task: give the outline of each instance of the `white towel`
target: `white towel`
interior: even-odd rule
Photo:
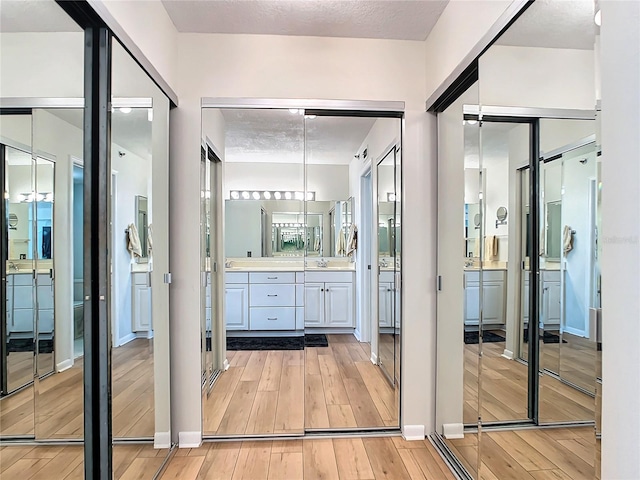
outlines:
[[[127,244],[127,248],[130,252],[133,257],[142,257],[141,243],[136,226],[133,223],[128,225]]]
[[[320,252],[321,246],[321,241],[319,236],[318,236],[316,237],[315,238],[314,247],[314,251],[319,252]]]
[[[349,233],[347,243],[347,255],[350,255],[356,251],[357,247],[357,227],[352,223],[349,229]]]
[[[336,255],[339,256],[345,256],[346,254],[346,242],[344,228],[341,228],[338,233],[338,235],[336,245]]]
[[[152,235],[152,227],[151,223],[148,227],[147,232],[147,248],[148,256],[151,257],[152,255],[153,244]]]
[[[564,255],[566,256],[573,248],[573,234],[572,230],[570,226],[565,225],[565,226],[563,230],[563,245]]]

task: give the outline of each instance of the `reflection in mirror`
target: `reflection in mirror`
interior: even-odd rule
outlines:
[[[112,79],[110,211],[111,311],[112,355],[111,371],[112,381],[112,430],[114,439],[153,439],[156,448],[168,448],[170,443],[169,344],[169,287],[164,274],[169,271],[168,256],[168,125],[169,103],[167,98],[121,45],[114,39],[112,57]]]
[[[31,130],[31,115],[1,117],[0,134],[5,139],[8,127],[21,124],[26,128],[23,139],[30,143],[19,149],[0,143],[3,188],[2,215],[0,221],[2,225],[2,296],[3,302],[0,353],[1,364],[0,379],[1,383],[0,398],[0,436],[17,436],[34,434],[34,347],[35,338],[32,271],[33,267],[29,246],[32,235],[32,217],[33,203],[28,203],[21,192],[33,193],[32,178],[32,161],[30,152]],[[11,402],[20,408],[11,407]]]
[[[317,202],[316,215],[305,218],[304,197],[304,117],[288,110],[206,109],[202,110],[202,137],[207,146],[206,168],[200,172],[212,180],[201,183],[206,187],[204,197],[211,199],[209,233],[220,241],[218,247],[211,246],[211,269],[207,272],[202,293],[211,322],[210,338],[206,342],[218,346],[217,356],[220,370],[210,391],[203,395],[203,431],[205,436],[234,435],[299,434],[304,431],[304,353],[303,266],[306,252],[320,256],[329,243],[323,237],[328,231],[328,202]],[[217,170],[209,157],[212,151],[220,161],[221,177],[216,181],[206,169]],[[222,214],[215,218],[214,201],[219,203]],[[215,295],[221,296],[216,306]]]

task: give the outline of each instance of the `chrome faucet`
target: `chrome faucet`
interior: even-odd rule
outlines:
[[[379,266],[383,268],[387,268],[388,266],[387,260],[384,258],[380,260],[379,265]]]
[[[8,265],[10,270],[18,271],[19,269],[19,268],[14,262],[10,261],[9,260]]]
[[[225,263],[225,268],[232,268],[232,261],[230,260],[226,260]]]
[[[321,260],[317,260],[316,262],[318,267],[322,268],[326,268],[328,265],[327,261],[323,258]]]

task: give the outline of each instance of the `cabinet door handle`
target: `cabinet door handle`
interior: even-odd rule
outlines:
[[[278,279],[277,275],[276,277],[268,277],[266,278],[271,280],[272,279]]]
[[[324,291],[323,287],[322,289],[321,287],[321,291]]]
[[[268,317],[267,319],[271,321],[273,321],[277,320],[278,317]]]
[[[275,294],[267,294],[268,297],[276,297],[279,295]]]

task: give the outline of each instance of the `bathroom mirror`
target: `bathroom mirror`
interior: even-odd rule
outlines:
[[[136,195],[135,198],[136,226],[139,236],[142,255],[136,258],[136,262],[141,263],[147,262],[149,259],[148,234],[149,227],[148,218],[148,200],[146,196]]]

